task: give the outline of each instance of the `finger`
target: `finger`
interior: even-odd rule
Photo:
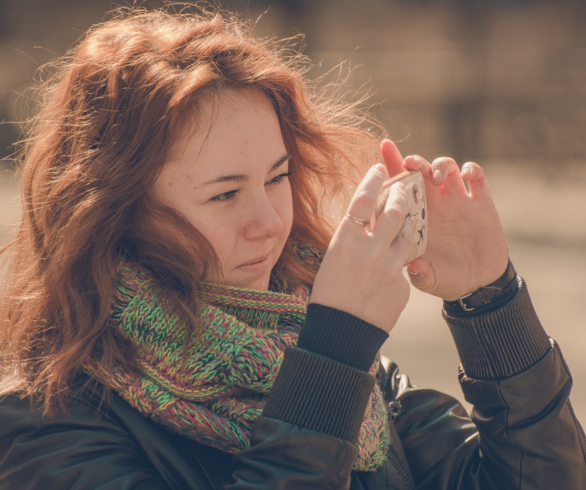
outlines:
[[[356,218],[362,220],[369,220],[374,210],[377,198],[383,183],[387,176],[385,165],[377,164],[370,168],[361,182],[358,186],[348,206],[347,213]],[[340,224],[342,228],[350,227],[356,232],[364,233],[366,228],[355,222],[346,215]]]
[[[402,269],[408,259],[411,253],[415,239],[417,227],[416,218],[410,217],[403,221],[401,228],[389,248],[391,254],[393,258]]]
[[[392,177],[404,171],[402,163],[403,163],[403,158],[401,154],[396,146],[391,140],[386,139],[381,142],[381,153],[389,176]]]
[[[441,194],[442,189],[434,184],[432,180],[432,167],[425,159],[417,155],[405,157],[403,165],[406,170],[416,170],[420,171],[424,179],[426,193],[428,198],[434,196]]]
[[[469,186],[471,196],[475,198],[484,199],[491,199],[491,195],[488,183],[483,170],[479,165],[473,162],[468,162],[463,165],[461,174],[463,180],[467,181]]]
[[[467,192],[465,185],[461,177],[459,168],[456,162],[451,158],[445,157],[441,157],[434,160],[431,165],[432,177],[432,183],[436,186],[444,186],[445,191],[450,192]]]
[[[401,181],[392,185],[389,190],[389,194],[382,211],[379,215],[373,228],[372,233],[376,240],[384,247],[388,247],[391,243],[402,230],[409,207],[404,184]]]
[[[423,158],[417,155],[413,155],[405,158],[403,164],[404,170],[418,170],[423,174],[424,178],[431,181],[431,165]]]

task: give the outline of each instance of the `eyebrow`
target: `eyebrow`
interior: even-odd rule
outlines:
[[[249,177],[246,175],[240,174],[238,175],[229,175],[221,176],[205,183],[200,186],[201,187],[217,183],[230,181],[235,182],[245,182],[249,180]],[[290,159],[290,155],[284,155],[270,168],[269,173],[274,171]]]

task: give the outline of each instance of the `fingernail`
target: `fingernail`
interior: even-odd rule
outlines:
[[[436,169],[433,173],[433,180],[438,181],[440,181],[442,178],[442,172],[440,169]]]
[[[471,169],[469,166],[465,166],[462,168],[461,175],[464,175],[470,173]]]
[[[409,274],[413,275],[417,275],[419,274],[415,272],[408,268],[407,269],[409,273]]]

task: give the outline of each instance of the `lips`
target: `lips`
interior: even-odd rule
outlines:
[[[237,267],[243,267],[252,265],[263,262],[267,259],[270,254],[271,253],[267,253],[267,254],[260,256],[252,260],[242,264]]]

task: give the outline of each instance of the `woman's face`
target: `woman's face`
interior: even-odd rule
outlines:
[[[166,163],[154,186],[156,197],[185,216],[210,242],[220,260],[225,284],[256,289],[268,289],[270,272],[280,255],[291,229],[293,214],[291,187],[287,176],[289,164],[277,116],[268,98],[257,90],[248,90],[240,92],[224,91],[213,101],[202,105],[194,131],[189,131],[174,146],[170,160]]]

